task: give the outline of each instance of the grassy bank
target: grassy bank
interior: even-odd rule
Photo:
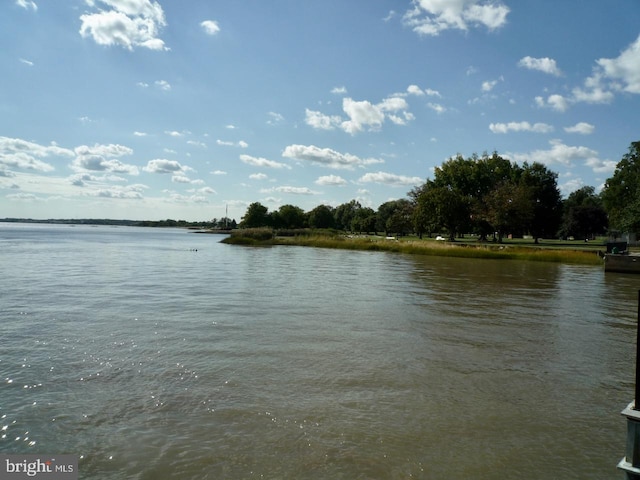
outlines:
[[[415,238],[391,240],[375,236],[350,236],[334,233],[307,232],[297,235],[278,236],[268,229],[249,229],[235,231],[222,243],[256,246],[287,245],[366,251],[381,251],[425,255],[488,259],[504,259],[596,265],[602,264],[597,245],[580,248],[569,245],[562,246],[555,243],[535,245],[513,244],[490,244],[466,242],[444,242],[427,239],[420,240]]]

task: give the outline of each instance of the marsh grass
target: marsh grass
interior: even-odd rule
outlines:
[[[395,253],[454,257],[464,258],[520,260],[578,264],[599,265],[602,261],[594,250],[582,250],[569,247],[563,249],[556,246],[549,248],[543,245],[535,247],[520,245],[480,244],[440,242],[416,239],[400,240],[389,240],[382,237],[370,236],[347,236],[333,232],[320,233],[316,232],[293,236],[270,236],[265,233],[250,232],[246,235],[247,230],[238,230],[222,242],[227,243],[246,245],[287,245],[350,250],[396,252]]]

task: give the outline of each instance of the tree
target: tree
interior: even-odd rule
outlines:
[[[353,219],[357,211],[362,208],[361,204],[355,200],[351,200],[350,202],[340,205],[336,208],[334,212],[336,228],[342,230],[347,230],[351,229]]]
[[[408,199],[400,199],[383,203],[378,208],[376,215],[376,231],[384,231],[387,237],[390,233],[394,233],[402,235],[412,230],[412,225],[413,205]]]
[[[351,230],[360,233],[365,232],[367,233],[376,232],[376,214],[374,210],[368,207],[363,207],[356,210],[351,223]]]
[[[444,187],[436,186],[433,181],[428,180],[422,187],[420,191],[417,195],[417,208],[420,213],[419,217],[414,216],[414,219],[418,218],[425,223],[419,226],[422,231],[432,231],[438,228],[444,228],[449,234],[450,241],[454,241],[456,234],[462,231],[462,227],[469,221],[469,216],[470,212],[468,198],[457,190],[449,187]]]
[[[562,224],[560,230],[560,236],[564,238],[571,237],[582,239],[586,239],[593,238],[595,235],[605,233],[608,226],[608,220],[606,212],[602,204],[602,199],[596,194],[593,186],[585,186],[571,193],[563,203],[563,211]]]
[[[309,212],[307,216],[308,220],[309,227],[314,228],[322,228],[320,229],[335,228],[335,223],[334,212],[332,208],[328,206],[324,205],[319,205]]]
[[[601,195],[604,207],[608,214],[610,226],[621,231],[637,233],[640,229],[640,200],[638,196],[640,192],[640,140],[631,143],[628,151],[618,163],[613,176],[606,181]]]
[[[274,228],[296,229],[304,227],[305,217],[304,211],[300,208],[293,205],[287,204],[280,207],[277,212],[273,212],[271,216],[272,218],[272,224]]]
[[[258,202],[253,202],[255,203],[250,204],[241,221],[241,228],[255,228],[267,226],[269,225],[268,211],[267,207]]]
[[[489,193],[485,197],[487,221],[491,225],[498,236],[498,241],[501,242],[505,233],[510,232],[522,232],[531,221],[534,215],[534,204],[532,200],[532,188],[513,182],[504,182]]]
[[[562,213],[562,203],[561,194],[557,186],[557,173],[551,171],[540,163],[535,162],[530,165],[525,162],[521,170],[519,178],[520,185],[528,188],[531,194],[532,210],[529,222],[525,227],[533,236],[537,244],[539,238],[555,238],[561,223]]]

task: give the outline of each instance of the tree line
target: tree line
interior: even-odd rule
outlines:
[[[593,186],[585,186],[571,193],[566,199],[562,199],[557,183],[558,174],[537,162],[519,165],[502,157],[497,153],[451,158],[435,169],[433,178],[409,191],[406,198],[385,202],[376,210],[362,205],[355,200],[336,206],[320,205],[307,212],[289,203],[270,213],[267,207],[258,202],[250,204],[239,225],[240,228],[270,227],[277,229],[294,229],[305,228],[334,229],[360,233],[384,233],[388,236],[414,233],[419,236],[446,233],[451,241],[465,234],[475,234],[482,240],[502,241],[505,235],[521,236],[530,235],[537,243],[537,238],[561,238],[590,239],[602,234],[640,231],[640,142],[633,142],[617,166],[613,176],[606,181],[603,190],[597,195]]]

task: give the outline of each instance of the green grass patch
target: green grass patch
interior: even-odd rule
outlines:
[[[276,236],[271,229],[247,229],[235,231],[223,242],[232,244],[262,246],[267,245],[285,245],[365,251],[379,251],[409,254],[486,259],[538,261],[575,264],[598,265],[602,263],[595,248],[579,249],[571,245],[563,246],[556,244],[540,244],[535,246],[522,244],[482,244],[475,242],[445,242],[426,239],[409,238],[398,240],[391,240],[375,236],[349,236],[329,231],[306,232],[301,235]],[[264,230],[268,230],[271,235],[267,234]]]

